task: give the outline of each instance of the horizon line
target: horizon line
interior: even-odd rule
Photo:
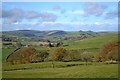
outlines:
[[[33,30],[25,29],[23,30],[8,30],[4,31],[6,30],[2,31],[4,30],[0,31],[0,32],[4,32],[15,31],[60,31],[73,32],[86,31],[101,32],[120,32],[120,30],[116,31],[110,31],[104,30],[106,31],[102,30],[98,31],[90,30],[72,30],[74,31],[70,30],[72,31],[68,30]]]

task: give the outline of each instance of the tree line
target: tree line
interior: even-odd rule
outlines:
[[[78,50],[80,49],[76,50],[67,50],[61,47],[52,48],[52,46],[50,50],[46,50],[37,52],[33,47],[28,47],[22,48],[18,50],[13,52],[11,56],[10,54],[9,57],[7,57],[6,61],[10,63],[11,64],[19,64],[34,63],[40,62],[53,61],[62,61],[66,62],[73,61],[82,61],[86,62],[87,65],[87,62],[91,62],[95,61],[100,62],[112,60],[113,61],[118,61],[118,50],[120,50],[120,46],[119,45],[120,41],[112,41],[107,43],[106,43],[101,49],[99,53],[100,54],[95,55],[97,56],[92,55],[90,51]]]

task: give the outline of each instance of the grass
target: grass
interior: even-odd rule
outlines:
[[[2,51],[2,61],[4,62],[8,55],[12,53],[15,49],[16,48],[3,48]]]
[[[51,68],[50,67],[52,68],[52,62],[39,62],[41,63],[37,63],[23,64],[12,65],[4,64],[3,62],[3,70],[7,71],[8,69],[8,71],[11,70],[17,69],[17,70],[25,68],[28,69],[41,68],[49,68],[47,67]],[[54,61],[55,68],[56,67],[66,67],[67,65],[71,65],[76,64],[83,65],[86,63],[82,62],[58,62]],[[89,62],[89,64],[90,64],[90,63]]]
[[[12,53],[16,48],[3,48],[2,51],[2,61],[4,62],[8,55]],[[40,47],[33,47],[38,51],[45,50],[49,50],[49,48],[42,46],[38,46]]]
[[[113,40],[117,40],[118,37],[116,33],[111,33],[113,34],[105,34],[100,36],[88,38],[81,40],[77,40],[73,41],[75,40],[69,41],[70,40],[63,42],[66,44],[68,44],[68,46],[63,47],[66,49],[80,49],[95,48],[101,48],[103,45],[104,44],[109,41]],[[2,50],[2,60],[5,61],[6,57],[12,52],[16,49],[13,48],[9,49],[5,48],[3,49]],[[34,47],[37,51],[46,50],[50,50],[50,48],[44,46],[40,46],[38,47]],[[92,50],[87,50],[90,52],[94,55],[97,55],[95,54],[99,53],[100,50],[98,49],[94,49]]]
[[[38,51],[50,50],[50,48],[45,46],[36,46],[38,47],[33,47]]]
[[[118,40],[118,35],[115,33],[111,34],[105,34],[100,36],[87,38],[86,39],[71,41],[65,41],[64,43],[68,45],[69,46],[65,46],[66,49],[80,49],[93,48],[100,48],[106,43],[113,40]]]
[[[14,48],[9,49],[5,48],[3,49],[2,50],[2,54],[3,66],[2,64],[3,70],[2,77],[5,78],[117,78],[118,76],[118,65],[116,64],[107,64],[101,63],[95,62],[97,63],[92,63],[92,65],[88,65],[86,66],[84,62],[54,62],[55,66],[55,68],[53,69],[51,64],[53,63],[49,62],[45,62],[35,63],[25,64],[9,65],[4,62],[7,56],[15,50]],[[117,34],[113,34],[115,33],[111,34],[107,34],[96,37],[87,38],[82,40],[68,41],[63,42],[66,44],[68,44],[69,45],[64,47],[64,48],[69,49],[80,49],[97,48],[101,48],[104,43],[105,45],[105,43],[113,40],[117,40]],[[87,51],[91,52],[89,53],[96,55],[98,52],[99,54],[99,49],[92,49]],[[50,48],[44,47],[36,47],[34,48],[38,51],[45,50],[50,50]],[[77,64],[77,66],[67,66],[70,65],[74,65],[72,64]]]
[[[118,72],[117,68],[118,70],[117,66],[118,68],[117,64],[112,64],[96,63],[95,65],[95,63],[91,65],[86,65],[88,66],[84,65],[77,66],[65,67],[60,67],[50,68],[52,67],[41,68],[37,69],[39,68],[34,69],[36,68],[32,69],[21,70],[7,71],[3,71],[3,78],[117,78],[118,76]],[[56,62],[56,66],[61,65],[65,66],[63,65],[67,64],[84,64],[80,62]],[[43,66],[43,64],[47,66],[50,64],[46,62],[44,63],[38,63],[30,64],[26,64],[26,66],[30,66],[31,65],[33,67],[35,67],[39,65],[39,66]],[[13,66],[17,66],[19,65],[11,65]],[[25,65],[20,65],[20,66],[24,66],[25,68]],[[15,67],[17,68],[19,67]]]

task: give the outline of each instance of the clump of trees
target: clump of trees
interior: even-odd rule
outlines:
[[[6,58],[6,61],[10,63],[11,64],[22,64],[20,63],[24,64],[32,62],[31,61],[31,56],[35,54],[36,52],[37,51],[33,48],[31,47],[28,47],[24,48],[19,48],[17,49]]]
[[[50,49],[50,50],[41,51],[37,52],[34,48],[30,47],[26,47],[20,48],[17,49],[6,58],[6,61],[11,63],[12,64],[19,64],[23,63],[21,64],[32,63],[43,62],[48,61],[52,61],[52,66],[54,67],[54,63],[53,61],[62,61],[66,62],[73,61],[84,61],[86,64],[87,66],[88,62],[96,61],[96,60],[100,62],[105,61],[118,61],[118,53],[120,49],[120,41],[112,41],[110,42],[109,42],[102,46],[104,47],[101,48],[101,52],[98,55],[96,59],[95,61],[95,57],[96,56],[91,55],[91,53],[89,51],[85,50],[67,50],[63,48],[59,47],[55,47]]]
[[[39,52],[34,49],[35,48],[29,47],[22,47],[24,48],[19,48],[17,49],[6,58],[6,61],[12,64],[19,64],[34,63],[49,61],[52,61],[52,65],[54,66],[53,60],[54,61],[62,61],[66,62],[73,61],[85,61],[87,62],[91,60],[91,56],[88,56],[90,55],[83,53],[85,54],[81,54],[85,51],[77,50],[67,50],[63,48],[59,47],[53,48],[52,47],[50,51],[48,50],[49,51],[43,50],[45,51],[39,51]]]
[[[52,50],[51,49],[48,60],[51,61],[52,61],[52,67],[53,69],[54,67],[54,62],[53,61],[63,61],[63,59],[66,54],[66,49],[62,48],[56,48]]]
[[[82,61],[86,62],[86,65],[88,65],[88,62],[92,62],[94,60],[94,56],[90,54],[92,53],[88,52],[83,52],[81,55],[81,57]]]
[[[103,46],[100,53],[99,53],[98,57],[98,61],[100,61],[100,62],[109,60],[114,61],[112,60],[117,61],[118,61],[118,53],[120,49],[120,41],[113,41],[109,42],[104,45]]]
[[[56,48],[50,51],[49,59],[55,61],[62,61],[66,53],[66,49],[62,48]]]
[[[81,60],[81,53],[84,51],[76,50],[67,50],[67,52],[64,57],[63,61],[66,62],[73,61],[77,61]]]
[[[31,63],[44,62],[47,57],[48,57],[49,53],[46,51],[41,51],[31,56]]]
[[[31,63],[44,62],[47,57],[48,57],[49,53],[47,51],[43,51],[37,52],[36,49],[35,49],[31,47],[26,47],[22,48],[19,48],[17,49],[6,58],[6,61],[11,64],[24,64]]]

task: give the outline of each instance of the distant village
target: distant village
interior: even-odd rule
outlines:
[[[18,48],[23,47],[36,46],[42,46],[51,47],[55,47],[64,46],[62,42],[30,42],[29,44],[25,44],[21,42],[14,42],[11,41],[7,42],[3,42],[3,48]]]

